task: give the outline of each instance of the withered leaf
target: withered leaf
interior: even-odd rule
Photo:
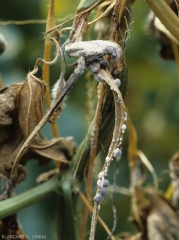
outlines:
[[[27,239],[18,223],[17,216],[18,215],[14,214],[12,215],[11,215],[2,219],[0,222],[0,236],[3,236],[3,234],[6,238],[8,240],[12,239],[12,235],[13,236],[18,240],[23,239],[27,240]]]
[[[173,203],[174,205],[178,214],[179,214],[179,151],[175,153],[175,154],[170,161],[169,167],[170,169],[170,176],[172,180],[173,190],[173,197],[172,195]]]
[[[21,147],[29,135],[34,129],[43,116],[43,97],[45,86],[43,82],[38,79],[30,73],[29,73],[27,78],[24,82],[19,84],[15,84],[8,88],[1,89],[0,94],[0,156],[0,174],[5,178],[9,178],[10,172],[15,158]],[[36,134],[36,136],[32,143],[30,143],[28,149],[22,157],[20,164],[24,164],[28,161],[34,158],[38,160],[40,165],[43,165],[47,163],[52,159],[64,162],[68,162],[72,157],[75,151],[76,147],[72,139],[67,138],[62,140],[62,138],[58,139],[46,140],[40,132]],[[23,180],[26,176],[26,172],[22,165],[19,165],[18,171],[19,175],[16,180],[16,184]]]
[[[0,137],[0,173],[4,176],[8,178],[9,176],[9,172],[7,166],[11,166],[11,169],[14,160],[20,148],[25,140],[25,139],[20,129],[18,122],[17,116],[15,114],[13,117],[13,123],[7,127],[7,126],[4,127],[0,130],[3,130],[4,135],[6,135],[6,140],[1,134]],[[25,155],[24,158],[26,157]]]
[[[70,160],[74,154],[76,149],[75,143],[73,142],[73,138],[67,137],[69,138],[62,138],[47,140],[43,138],[39,136],[35,138],[35,139],[31,145],[31,147],[33,150],[34,151],[40,155],[45,157],[51,159],[63,162],[68,162],[67,159]]]
[[[171,239],[172,240],[178,240],[179,238],[179,217],[175,210],[169,202],[160,194],[152,190],[149,190],[148,193],[149,198],[150,198],[152,209],[147,219],[147,221],[148,239],[151,240],[155,239],[156,240],[167,240]]]
[[[18,121],[16,120],[15,113],[15,101],[16,93],[15,88],[11,87],[10,87],[3,90],[1,90],[0,95],[0,173],[5,176],[7,176],[5,172],[4,165],[3,166],[4,163],[9,164],[7,163],[11,164],[12,163],[12,159],[14,159],[18,151],[18,146],[21,142],[23,140],[23,136],[21,132],[20,130],[19,132]]]
[[[36,181],[38,182],[36,183],[42,183],[47,181],[54,176],[59,174],[60,170],[59,168],[55,168],[51,170],[50,170],[47,172],[43,173],[39,175]]]
[[[23,181],[24,180],[25,180],[27,172],[26,173],[26,168],[21,164],[19,164],[18,169],[18,178],[16,180],[16,184],[17,184]],[[12,163],[11,165],[6,163],[4,163],[3,166],[7,176],[7,178],[10,178],[10,174],[12,169]]]
[[[42,118],[43,116],[43,98],[45,90],[45,86],[44,82],[35,77],[31,72],[30,72],[27,77],[27,78],[24,82],[18,95],[16,102],[16,106],[18,109],[18,114],[19,124],[22,132],[25,137],[27,138]]]
[[[14,110],[15,106],[14,102],[16,95],[16,93],[14,89],[9,87],[10,88],[7,88],[1,89],[0,98],[0,127],[3,126],[12,124],[12,111]]]

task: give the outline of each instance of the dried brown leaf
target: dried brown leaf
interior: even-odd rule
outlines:
[[[62,138],[47,140],[43,138],[36,137],[31,146],[33,150],[34,151],[40,155],[45,157],[46,158],[52,159],[57,161],[66,162],[66,163],[70,160],[71,160],[75,152],[76,148],[76,146],[72,138]]]
[[[16,180],[16,184],[17,184],[25,180],[26,179],[27,171],[26,173],[26,168],[21,164],[19,164],[18,169],[18,178]],[[6,176],[9,178],[10,178],[10,174],[12,169],[12,163],[11,165],[9,164],[4,163],[3,165],[4,167],[4,171],[6,172]]]
[[[11,165],[18,151],[24,140],[23,141],[23,136],[20,130],[15,109],[15,104],[16,90],[17,89],[12,86],[11,87],[4,89],[6,90],[1,90],[0,95],[0,117],[1,115],[0,122],[1,122],[0,129],[1,134],[0,135],[0,172],[3,176],[7,177],[6,171],[4,168],[4,164],[8,164]]]
[[[19,225],[16,214],[14,214],[9,216],[5,218],[3,218],[0,222],[0,236],[2,237],[4,236],[5,238],[3,239],[11,240],[13,236],[14,239],[20,240],[22,239],[27,240],[27,239],[24,233]]]
[[[45,89],[45,85],[43,81],[42,81],[37,78],[30,72],[27,77],[27,78],[24,82],[19,93],[16,103],[16,107],[18,108],[18,112],[19,124],[22,132],[25,137],[27,138],[42,118],[43,116],[43,98]]]
[[[179,217],[172,205],[160,194],[150,189],[150,190],[147,191],[147,195],[149,196],[151,204],[152,209],[147,219],[147,223],[148,239],[151,240],[155,239],[156,240],[178,240],[179,238]]]
[[[16,93],[14,89],[9,87],[10,88],[7,88],[1,89],[0,94],[0,127],[12,124],[12,111],[13,111],[15,107],[14,102],[16,95]],[[2,136],[1,134],[0,139]]]
[[[60,169],[59,168],[55,168],[55,169],[50,170],[47,172],[43,173],[38,176],[37,180],[36,180],[38,184],[41,183],[48,181],[48,180],[54,176],[59,174],[60,173]]]
[[[24,82],[19,84],[15,84],[8,88],[1,89],[0,94],[0,133],[0,171],[1,177],[8,179],[11,171],[14,160],[25,140],[35,127],[41,119],[43,115],[43,100],[44,84],[40,80],[36,78],[30,73],[29,73],[27,78]],[[28,161],[34,158],[38,160],[40,165],[44,165],[52,159],[59,161],[66,162],[71,159],[75,151],[76,147],[72,139],[67,138],[62,140],[62,138],[58,139],[46,140],[41,133],[37,133],[35,138],[33,142],[29,146],[27,150],[23,156],[21,162],[24,165]],[[16,184],[20,182],[24,179],[26,175],[25,168],[21,165],[19,165],[18,172],[18,177],[16,180]]]
[[[172,196],[174,207],[175,205],[176,210],[178,213],[179,215],[179,152],[175,153],[175,154],[170,161],[169,168],[170,166],[170,176],[172,180],[173,190],[173,196]]]

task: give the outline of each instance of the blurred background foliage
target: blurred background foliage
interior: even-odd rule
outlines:
[[[129,73],[128,82],[128,88],[125,103],[138,134],[138,146],[146,155],[154,166],[160,181],[160,189],[165,191],[169,183],[169,179],[168,162],[172,155],[177,151],[179,142],[178,136],[179,106],[178,79],[175,62],[163,60],[159,54],[159,45],[147,32],[147,21],[149,9],[145,1],[136,1],[132,7],[131,12],[134,19],[133,30],[127,43],[126,54],[126,59]],[[7,0],[5,1],[0,1],[0,31],[4,36],[7,42],[7,49],[0,58],[0,70],[4,85],[9,85],[23,81],[26,77],[27,73],[32,70],[36,59],[43,56],[45,24],[3,25],[3,22],[10,20],[46,19],[48,8],[48,0],[33,0],[29,1],[17,0],[15,1]],[[66,106],[58,120],[60,136],[73,136],[78,146],[87,132],[87,120],[88,110],[86,106],[86,83],[85,74],[83,74],[69,94],[67,99]],[[58,210],[58,199],[57,195],[53,194],[51,196],[20,212],[19,213],[20,221],[26,234],[45,234],[48,239],[55,239],[56,218],[56,214]],[[116,201],[118,221],[116,233],[123,231],[135,231],[134,226],[127,221],[130,214],[130,198],[119,193],[116,193]],[[48,170],[54,167],[54,163],[50,163],[47,167],[40,168],[35,160],[28,163],[28,176],[26,182],[21,183],[17,189],[17,193],[22,192],[36,185],[36,179],[39,174]],[[56,17],[58,23],[68,17],[74,14],[79,0],[56,0]],[[119,186],[129,187],[129,176],[127,158],[127,132],[123,146],[123,157],[120,163],[119,169],[118,182]],[[111,229],[113,220],[112,211],[112,206],[109,193],[103,204],[100,215]],[[60,60],[51,68],[50,78],[52,87],[59,77],[61,69]],[[106,234],[98,224],[96,239],[102,239],[106,237]],[[46,137],[50,138],[52,137],[49,125],[47,123],[43,130]],[[104,158],[103,153],[97,161],[94,176],[98,172],[101,162]],[[59,42],[63,43],[70,33],[64,31]],[[112,165],[109,175],[109,180],[112,182],[115,164]],[[91,39],[96,39],[96,35],[93,31],[85,35]],[[67,79],[72,70],[69,66],[66,76]],[[149,173],[148,182],[150,184],[152,180]],[[97,91],[94,87],[94,100]],[[41,77],[41,68],[37,76]],[[55,49],[52,53],[52,59],[54,53]]]

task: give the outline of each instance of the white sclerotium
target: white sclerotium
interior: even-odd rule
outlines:
[[[128,121],[127,120],[127,114],[128,113],[124,112],[124,122]]]
[[[113,156],[116,158],[120,158],[122,154],[122,151],[118,148],[117,147],[114,151]]]
[[[99,172],[98,177],[98,179],[102,179],[104,177],[105,173],[103,172]]]
[[[123,124],[122,127],[122,133],[124,133],[127,127],[126,124]]]
[[[108,171],[106,167],[104,170],[104,176],[108,175],[107,174],[107,170]]]
[[[119,79],[115,79],[114,82],[118,88],[121,84],[121,80]]]
[[[110,162],[111,158],[107,156],[105,159],[105,162],[108,163]]]
[[[100,179],[98,179],[97,184],[97,186],[101,186],[102,182],[102,180]]]
[[[115,61],[118,61],[122,54],[122,49],[117,43],[109,41],[99,40],[94,40],[90,41],[83,41],[72,43],[69,44],[65,46],[65,50],[69,56],[70,57],[78,57],[82,56],[86,57],[110,55],[114,58]]]

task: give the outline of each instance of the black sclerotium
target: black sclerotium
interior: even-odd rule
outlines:
[[[102,58],[103,59],[99,60],[100,67],[105,70],[106,69],[108,69],[106,68],[110,65],[109,64],[106,60]]]
[[[106,188],[107,187],[109,186],[109,181],[106,179],[104,179],[102,185],[102,186]]]
[[[106,187],[101,187],[100,190],[100,195],[105,196],[105,195],[107,191]]]
[[[100,194],[98,194],[94,197],[94,201],[98,204],[99,204],[103,201],[104,197]]]

